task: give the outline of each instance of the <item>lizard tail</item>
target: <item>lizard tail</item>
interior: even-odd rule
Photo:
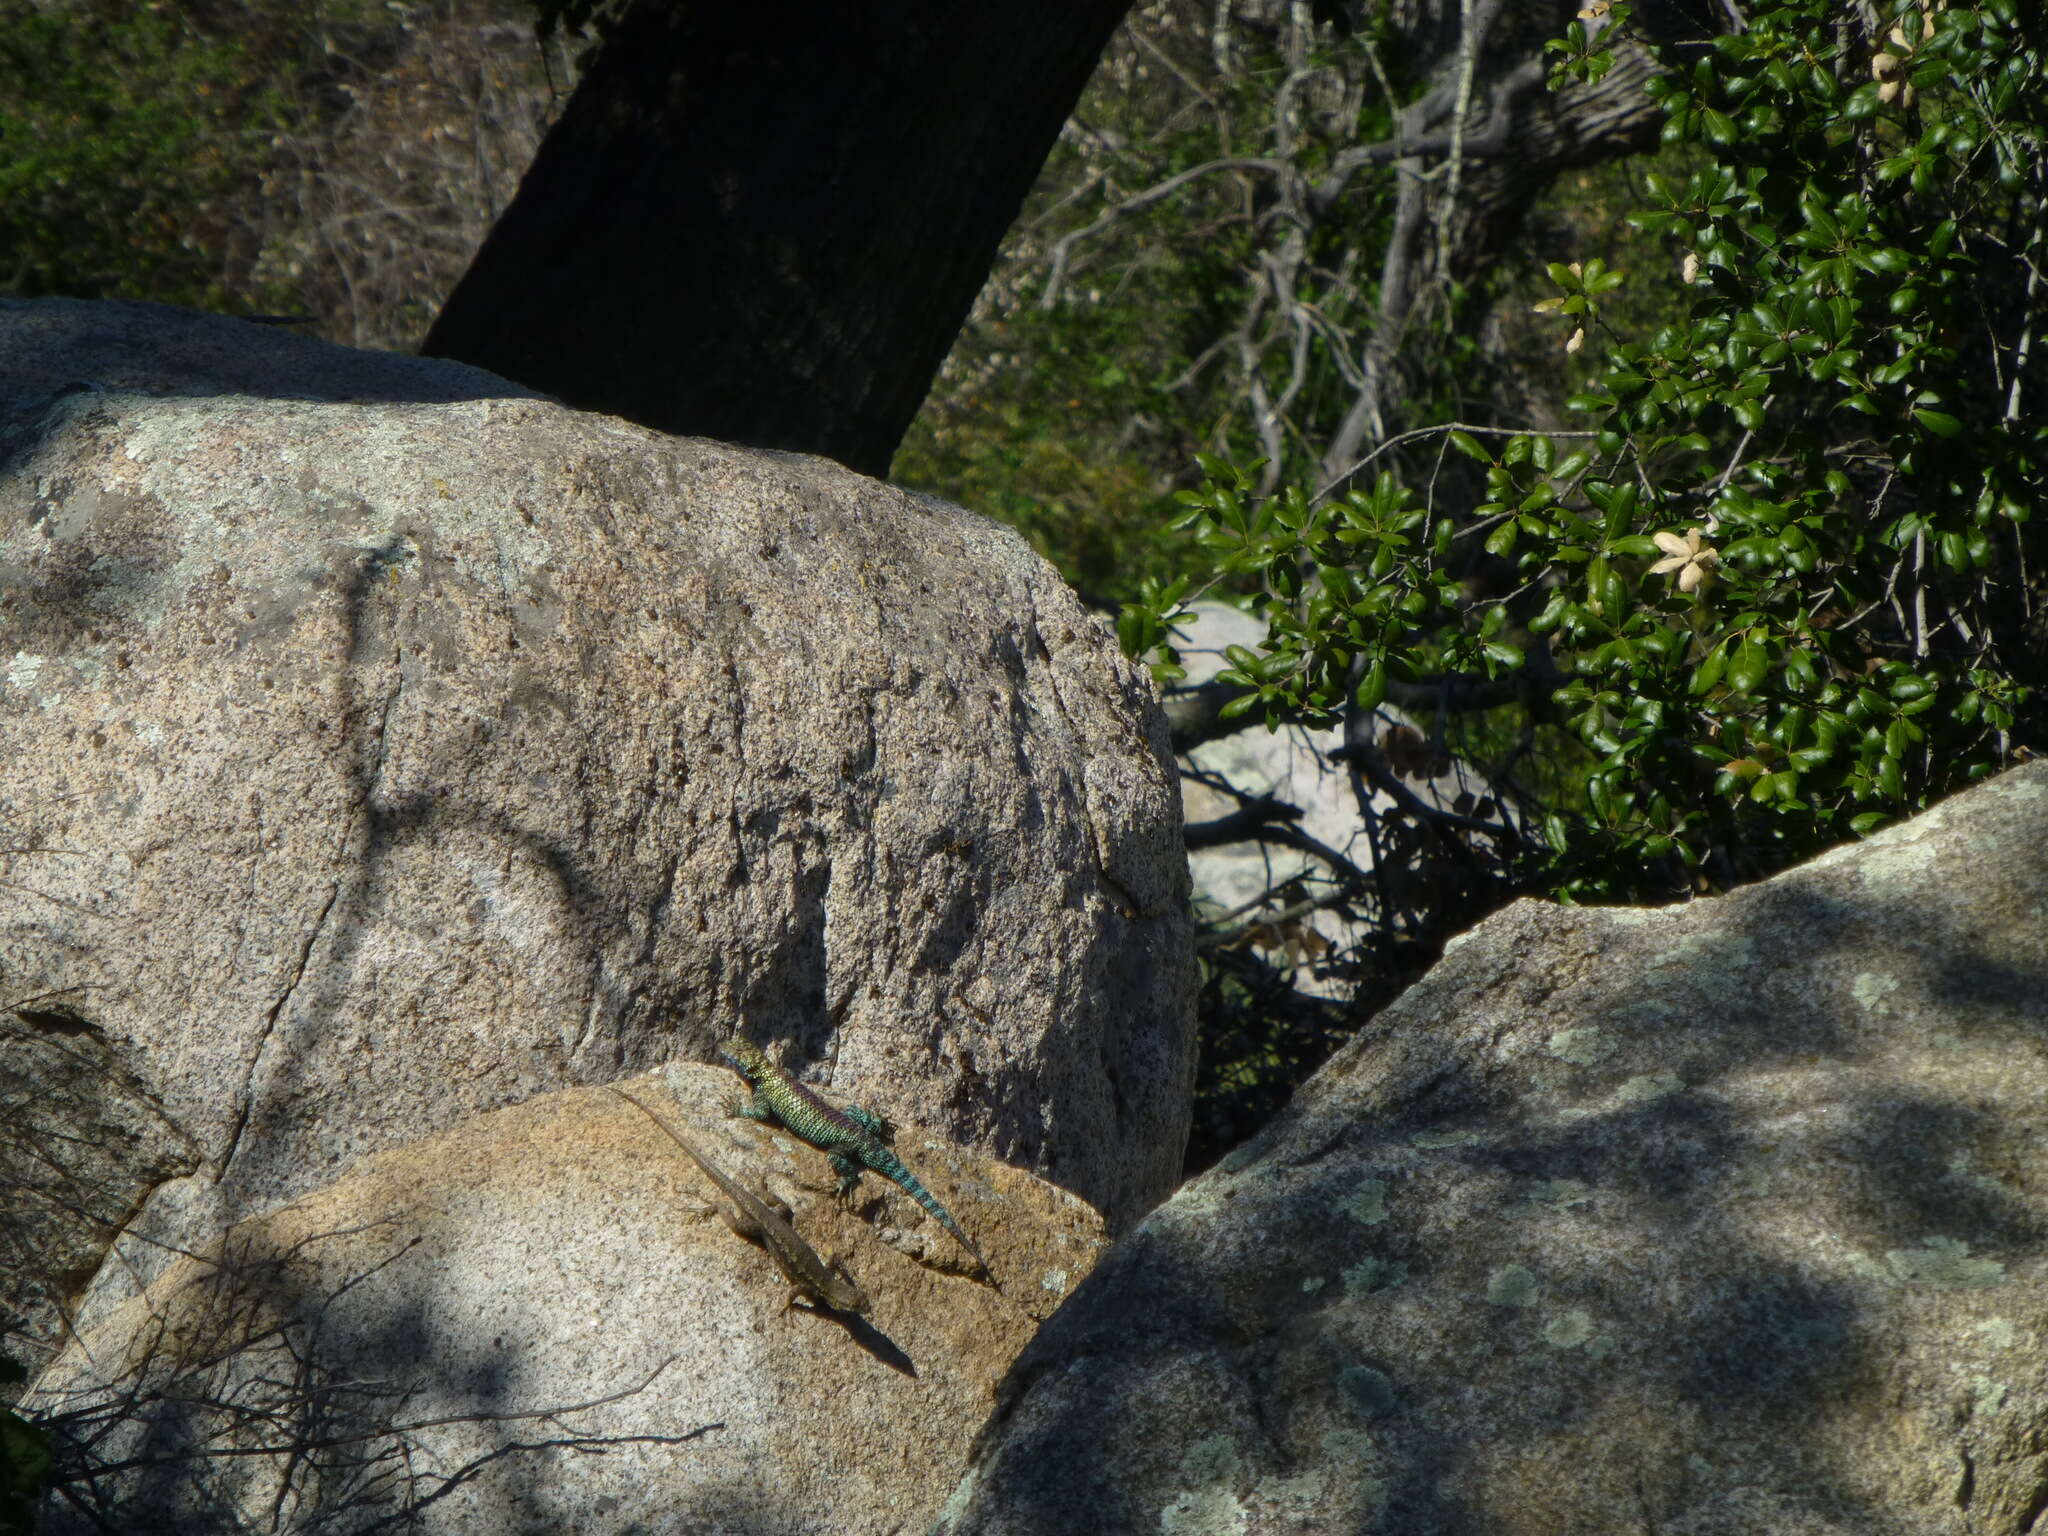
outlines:
[[[992,1274],[984,1258],[953,1217],[921,1183],[910,1175],[898,1159],[881,1148],[883,1155],[874,1168],[904,1189],[930,1215],[961,1244],[977,1263],[984,1274]]]
[[[952,1235],[973,1258],[985,1274],[989,1272],[987,1262],[950,1213],[927,1191],[920,1186],[910,1192],[919,1204]]]

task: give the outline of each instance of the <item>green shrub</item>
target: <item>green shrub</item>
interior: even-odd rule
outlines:
[[[221,245],[229,236],[218,201],[249,169],[269,133],[270,98],[252,87],[239,44],[201,36],[179,10],[168,6],[42,6],[23,0],[0,0],[0,291],[22,296],[139,297],[198,305],[223,305]]]
[[[0,1536],[27,1536],[34,1526],[34,1509],[52,1461],[46,1437],[41,1430],[9,1409],[0,1408]],[[0,1384],[16,1384],[24,1378],[21,1366],[0,1354]]]
[[[1666,143],[1695,146],[1689,174],[1650,177],[1637,226],[1675,242],[1680,269],[1632,279],[1683,285],[1678,317],[1646,337],[1615,334],[1603,306],[1625,279],[1598,260],[1550,266],[1560,349],[1605,357],[1598,385],[1572,397],[1584,430],[1549,434],[1445,430],[1485,474],[1485,497],[1468,508],[1437,505],[1391,476],[1323,502],[1298,485],[1255,497],[1255,464],[1210,458],[1180,520],[1203,552],[1188,581],[1153,587],[1122,623],[1127,647],[1151,651],[1192,582],[1254,579],[1270,639],[1230,657],[1244,708],[1276,720],[1380,707],[1390,683],[1449,673],[1528,677],[1531,717],[1565,726],[1585,754],[1541,815],[1545,883],[1568,898],[1642,899],[1755,877],[1916,808],[2040,743],[2044,648],[2038,508],[2048,476],[2048,368],[2036,333],[2048,245],[2048,50],[2038,9],[2003,0],[1968,6],[1886,0],[1872,36],[1845,25],[1833,0],[1780,0],[1751,8],[1748,31],[1661,56]],[[1575,22],[1559,72],[1601,72],[1612,58]]]

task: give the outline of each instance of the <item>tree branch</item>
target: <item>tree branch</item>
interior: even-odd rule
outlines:
[[[1530,647],[1525,668],[1490,679],[1474,674],[1445,672],[1427,675],[1413,683],[1389,679],[1386,701],[1411,714],[1466,714],[1524,700],[1562,684],[1545,647]],[[1161,702],[1169,724],[1174,753],[1181,756],[1211,741],[1222,739],[1263,721],[1252,711],[1225,720],[1221,713],[1225,705],[1256,690],[1214,679],[1207,682],[1172,691]]]
[[[1360,768],[1374,789],[1391,797],[1403,811],[1422,825],[1480,834],[1498,843],[1518,841],[1518,835],[1512,826],[1488,822],[1431,805],[1402,782],[1363,726],[1370,717],[1353,710],[1346,718],[1345,743],[1332,757]],[[1460,839],[1446,839],[1447,847],[1470,855],[1470,847]]]
[[[1280,801],[1270,794],[1248,800],[1236,811],[1227,815],[1187,826],[1184,833],[1185,845],[1190,852],[1249,840],[1279,825],[1299,821],[1304,813],[1300,808]]]
[[[1346,149],[1333,158],[1330,170],[1310,188],[1307,201],[1312,212],[1320,213],[1341,196],[1358,171],[1370,165],[1385,164],[1404,159],[1448,156],[1455,150],[1467,159],[1500,157],[1510,144],[1513,119],[1509,108],[1516,99],[1547,79],[1547,65],[1538,60],[1528,62],[1501,78],[1497,95],[1489,102],[1487,126],[1478,134],[1461,135],[1454,129],[1428,133],[1411,138],[1399,133],[1392,139]]]
[[[1299,180],[1299,174],[1290,162],[1264,157],[1225,157],[1192,167],[1105,209],[1094,221],[1061,237],[1049,248],[1050,267],[1038,308],[1050,309],[1056,306],[1074,245],[1098,235],[1124,217],[1158,203],[1195,180],[1224,171],[1256,171],[1283,179]]]

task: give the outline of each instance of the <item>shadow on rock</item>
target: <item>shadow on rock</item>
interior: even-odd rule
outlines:
[[[1317,1076],[1283,1118],[1148,1218],[1026,1350],[940,1529],[952,1533],[1341,1530],[1443,1536],[1655,1531],[1670,1536],[1916,1531],[2022,1535],[2048,1499],[2048,1393],[2034,1364],[2048,1335],[2048,1187],[2037,1154],[2048,1090],[2048,874],[2034,854],[2048,837],[2048,764],[2018,769],[1911,822],[1745,892],[1668,911],[1577,910],[1524,902],[1482,925]]]

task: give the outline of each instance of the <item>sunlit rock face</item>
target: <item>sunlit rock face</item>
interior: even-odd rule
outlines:
[[[1044,562],[1007,529],[816,459],[677,438],[564,407],[471,367],[332,347],[268,327],[149,305],[0,301],[0,1005],[0,1076],[39,1108],[35,1156],[3,1171],[63,1233],[11,1248],[0,1303],[33,1316],[31,1353],[62,1337],[58,1306],[85,1323],[236,1222],[328,1185],[359,1159],[529,1097],[693,1058],[743,1029],[810,1080],[929,1134],[1043,1175],[1125,1228],[1177,1186],[1189,1119],[1194,975],[1177,786],[1152,684]]]

